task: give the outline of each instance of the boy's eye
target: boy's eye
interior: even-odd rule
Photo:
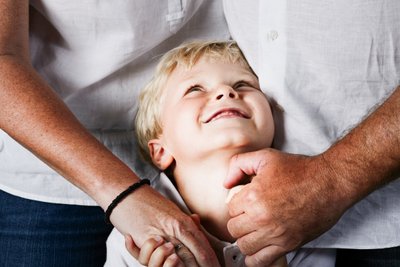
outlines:
[[[249,88],[260,89],[256,87],[249,82],[244,81],[240,81],[236,83],[235,83],[233,87],[234,89]]]
[[[188,94],[195,92],[198,92],[203,90],[203,88],[202,87],[198,85],[194,85],[194,86],[189,87],[186,91],[185,95]]]
[[[238,89],[236,88],[247,87],[252,87],[248,82],[242,81],[238,81],[240,82],[235,83],[233,87],[233,88]]]

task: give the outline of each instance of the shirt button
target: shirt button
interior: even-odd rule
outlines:
[[[267,35],[267,41],[271,42],[276,40],[278,37],[279,36],[277,31],[276,30],[272,30],[268,32]]]

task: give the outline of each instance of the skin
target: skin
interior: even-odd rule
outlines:
[[[234,186],[246,175],[254,175],[251,183],[244,186],[242,190],[234,196],[229,203],[229,211],[232,218],[228,223],[229,232],[238,239],[238,244],[242,252],[246,254],[246,265],[251,266],[267,266],[278,257],[317,237],[332,227],[347,209],[376,189],[400,176],[400,87],[398,87],[386,102],[343,138],[321,154],[314,156],[292,155],[269,149],[238,155],[232,158],[228,175],[224,183],[227,188]]]
[[[175,249],[176,244],[177,245],[181,243],[177,240],[173,240],[165,241],[161,236],[156,236],[147,240],[146,241],[141,248],[138,248],[132,240],[131,236],[127,235],[125,238],[125,243],[128,250],[142,265],[146,266],[155,267],[159,266],[168,267],[180,267],[187,266],[182,259],[191,254],[185,246],[180,246],[179,250]],[[196,224],[200,227],[200,219],[198,215],[192,213],[191,217]]]
[[[226,228],[226,223],[229,218],[225,200],[229,192],[222,184],[227,172],[227,167],[232,156],[240,152],[252,151],[271,146],[274,131],[272,116],[268,101],[264,94],[260,91],[257,78],[248,70],[238,63],[234,64],[206,58],[202,58],[189,70],[179,67],[172,72],[163,91],[164,97],[161,114],[162,133],[159,138],[150,141],[149,146],[154,163],[162,170],[166,169],[174,162],[173,173],[179,192],[192,212],[200,215],[203,224],[208,231],[222,240],[233,241]]]
[[[235,241],[227,230],[227,223],[229,216],[226,201],[229,191],[224,188],[222,184],[228,169],[230,158],[240,152],[252,151],[271,146],[274,130],[274,125],[271,110],[267,99],[259,88],[258,80],[249,69],[238,63],[230,63],[205,57],[200,59],[190,70],[179,66],[171,73],[163,90],[163,102],[161,113],[162,134],[156,139],[150,140],[149,145],[150,155],[155,165],[163,171],[174,163],[173,175],[179,192],[192,212],[197,213],[191,217],[200,225],[200,219],[205,229],[219,239],[231,242]],[[132,244],[128,246],[132,254],[136,254],[143,265],[155,267],[162,266],[184,266],[176,258],[173,244],[156,237],[146,241],[144,246],[140,250]],[[286,259],[282,257],[273,266],[286,266]],[[222,248],[215,248],[222,264],[223,264]],[[131,243],[128,236],[127,243]]]
[[[32,152],[74,184],[90,195],[102,208],[106,209],[109,204],[119,193],[138,180],[137,176],[122,162],[117,158],[100,143],[83,127],[66,106],[31,66],[29,58],[28,27],[28,0],[0,0],[1,13],[0,24],[0,128]],[[205,236],[190,217],[186,215],[174,204],[146,185],[130,195],[115,208],[111,215],[111,221],[122,233],[129,234],[135,237],[135,242],[140,246],[148,239],[153,236],[174,237],[186,246],[192,253],[185,260],[186,265],[215,266],[219,263]]]

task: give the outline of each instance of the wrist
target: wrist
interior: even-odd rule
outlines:
[[[140,181],[140,179],[132,173],[128,173],[124,175],[119,172],[120,177],[115,177],[115,174],[109,174],[111,175],[106,177],[100,176],[102,177],[96,177],[96,179],[92,179],[92,182],[86,191],[99,205],[104,211],[105,211],[116,197],[130,186],[135,183]]]
[[[373,179],[370,179],[371,173],[368,173],[367,165],[360,155],[356,154],[357,149],[350,145],[342,143],[342,141],[340,141],[318,156],[323,163],[325,171],[325,176],[332,190],[332,197],[334,202],[343,212],[365,197],[379,186],[376,183]]]
[[[349,204],[353,204],[365,197],[376,189],[397,178],[400,171],[400,159],[399,132],[400,128],[398,110],[400,110],[400,87],[398,87],[388,99],[379,107],[369,115],[345,136],[333,145],[328,150],[321,154],[321,156],[329,167],[333,175],[340,186],[338,192],[340,197],[348,200]]]
[[[150,181],[147,179],[142,179],[141,181],[137,182],[136,182],[120,193],[110,204],[107,208],[105,214],[105,219],[106,223],[111,225],[110,216],[115,207],[122,201],[130,194],[131,194],[145,184],[150,185]]]
[[[360,193],[355,184],[349,180],[348,173],[344,170],[342,162],[335,157],[330,152],[327,151],[317,156],[317,163],[321,168],[321,176],[324,180],[327,188],[329,188],[327,191],[329,195],[328,200],[329,198],[330,206],[334,202],[336,207],[340,212],[342,214],[349,208],[357,202],[361,197],[359,194]]]

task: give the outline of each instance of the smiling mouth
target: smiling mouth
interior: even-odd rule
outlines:
[[[208,123],[217,120],[221,118],[235,118],[239,117],[240,118],[249,119],[250,117],[246,114],[239,110],[233,109],[223,109],[225,110],[221,110],[213,114],[210,118],[205,121],[205,123]]]

